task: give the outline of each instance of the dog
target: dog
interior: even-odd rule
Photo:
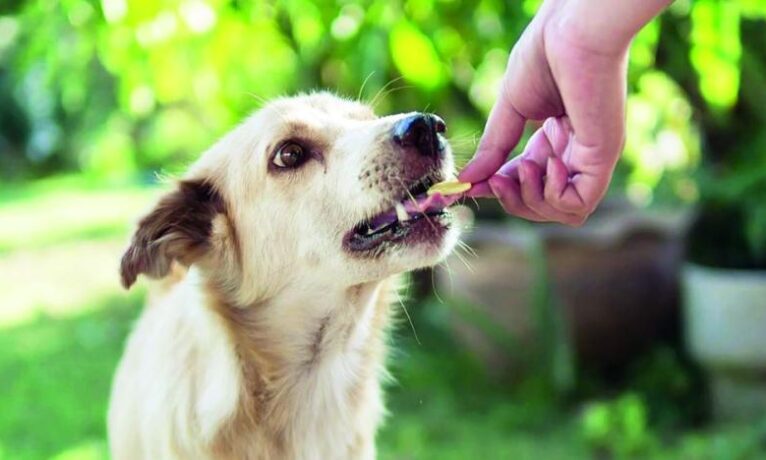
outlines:
[[[402,202],[422,200],[430,185],[454,176],[453,155],[444,135],[445,123],[434,114],[412,113],[378,117],[368,105],[322,92],[277,99],[260,109],[207,150],[139,223],[119,266],[123,285],[128,289],[140,274],[163,280],[161,289],[152,294],[129,339],[113,383],[108,419],[110,451],[115,460],[168,459],[374,459],[375,435],[385,413],[380,382],[385,377],[386,333],[399,273],[437,264],[452,250],[460,233],[448,209],[430,207],[415,213],[403,212]]]

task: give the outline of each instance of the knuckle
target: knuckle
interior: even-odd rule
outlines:
[[[585,219],[581,219],[577,218],[579,219],[573,219],[569,222],[566,224],[573,228],[579,228],[583,226],[585,222]]]
[[[508,187],[499,187],[496,192],[497,195],[501,202],[511,204],[509,203],[514,203],[518,201],[516,197]]]
[[[574,228],[578,228],[583,226],[587,220],[587,214],[578,214],[580,215],[575,215],[570,217],[568,223],[566,224]]]
[[[587,204],[581,202],[573,204],[571,203],[566,203],[562,202],[562,210],[568,213],[578,215],[578,216],[583,215],[588,216],[591,212]]]
[[[514,214],[518,214],[521,207],[519,203],[515,200],[511,198],[510,199],[506,198],[507,199],[501,199],[500,202],[502,207],[507,213]]]

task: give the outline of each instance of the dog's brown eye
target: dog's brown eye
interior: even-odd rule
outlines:
[[[305,149],[299,144],[292,142],[288,142],[279,149],[274,157],[273,162],[277,167],[284,168],[294,168],[301,165],[305,159],[306,155]]]

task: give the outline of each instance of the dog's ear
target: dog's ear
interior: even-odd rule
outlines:
[[[164,196],[150,213],[141,220],[129,246],[122,258],[120,270],[122,285],[128,289],[135,281],[138,275],[142,273],[153,278],[161,278],[167,274],[174,260],[188,266],[205,253],[209,246],[213,218],[224,211],[223,199],[209,182],[194,180],[180,181],[175,190]]]

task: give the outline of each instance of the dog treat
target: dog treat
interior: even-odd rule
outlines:
[[[445,196],[448,195],[453,195],[460,194],[467,191],[471,188],[472,184],[455,180],[451,181],[445,181],[435,184],[426,191],[429,196],[438,193]]]

